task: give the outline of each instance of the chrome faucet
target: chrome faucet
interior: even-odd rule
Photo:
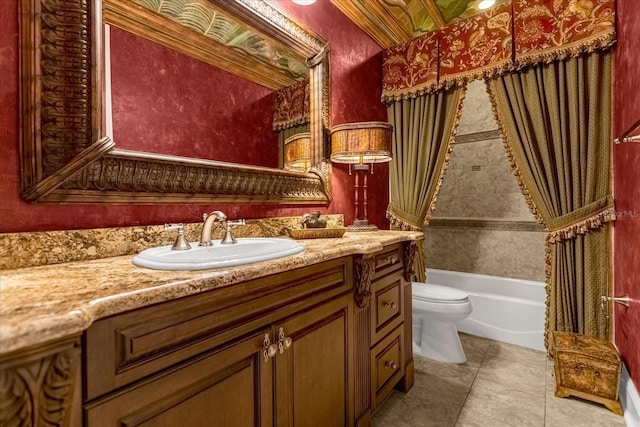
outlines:
[[[223,212],[219,211],[214,211],[208,214],[206,213],[203,214],[203,220],[204,222],[200,240],[199,246],[211,246],[212,244],[211,238],[213,223],[218,222],[226,222],[227,216]]]

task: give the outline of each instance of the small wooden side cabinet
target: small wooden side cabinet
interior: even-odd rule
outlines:
[[[555,331],[553,335],[553,341],[554,367],[556,382],[555,396],[560,397],[574,396],[602,404],[617,415],[624,415],[618,399],[618,394],[621,366],[621,359],[616,349],[609,341],[574,333]]]

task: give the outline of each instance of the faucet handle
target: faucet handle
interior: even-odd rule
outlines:
[[[164,228],[165,231],[173,229],[178,229],[178,234],[174,243],[170,250],[188,250],[192,248],[189,243],[186,239],[184,235],[184,223],[165,223]]]
[[[233,244],[237,243],[237,241],[232,232],[232,226],[237,225],[246,225],[246,223],[244,219],[239,219],[241,220],[231,221],[226,221],[226,232],[224,237],[221,241],[221,244]]]

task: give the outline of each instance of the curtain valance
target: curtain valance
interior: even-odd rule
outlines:
[[[309,80],[307,79],[282,89],[275,92],[274,97],[273,131],[278,131],[310,122],[310,105]]]
[[[386,49],[383,54],[383,82],[382,101],[386,103],[399,99],[410,98],[456,85],[462,85],[472,80],[496,75],[532,64],[577,56],[594,50],[607,48],[615,42],[615,0],[513,0],[459,21],[453,22],[438,30],[416,38],[404,44]]]

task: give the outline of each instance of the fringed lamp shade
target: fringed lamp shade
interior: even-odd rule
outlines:
[[[359,164],[366,163],[379,163],[391,161],[391,141],[392,125],[385,122],[362,122],[360,123],[352,123],[335,126],[331,132],[331,161],[337,163]]]
[[[309,132],[306,132],[293,135],[284,141],[284,165],[285,169],[297,171],[306,171],[309,169],[311,161],[311,138]]]
[[[339,125],[333,128],[331,134],[331,162],[349,164],[349,172],[351,176],[351,164],[356,172],[354,191],[355,219],[353,224],[347,227],[348,231],[367,231],[378,230],[374,224],[369,224],[367,217],[368,206],[367,189],[367,173],[370,169],[369,163],[376,163],[389,162],[391,158],[392,125],[385,122],[363,122]]]

